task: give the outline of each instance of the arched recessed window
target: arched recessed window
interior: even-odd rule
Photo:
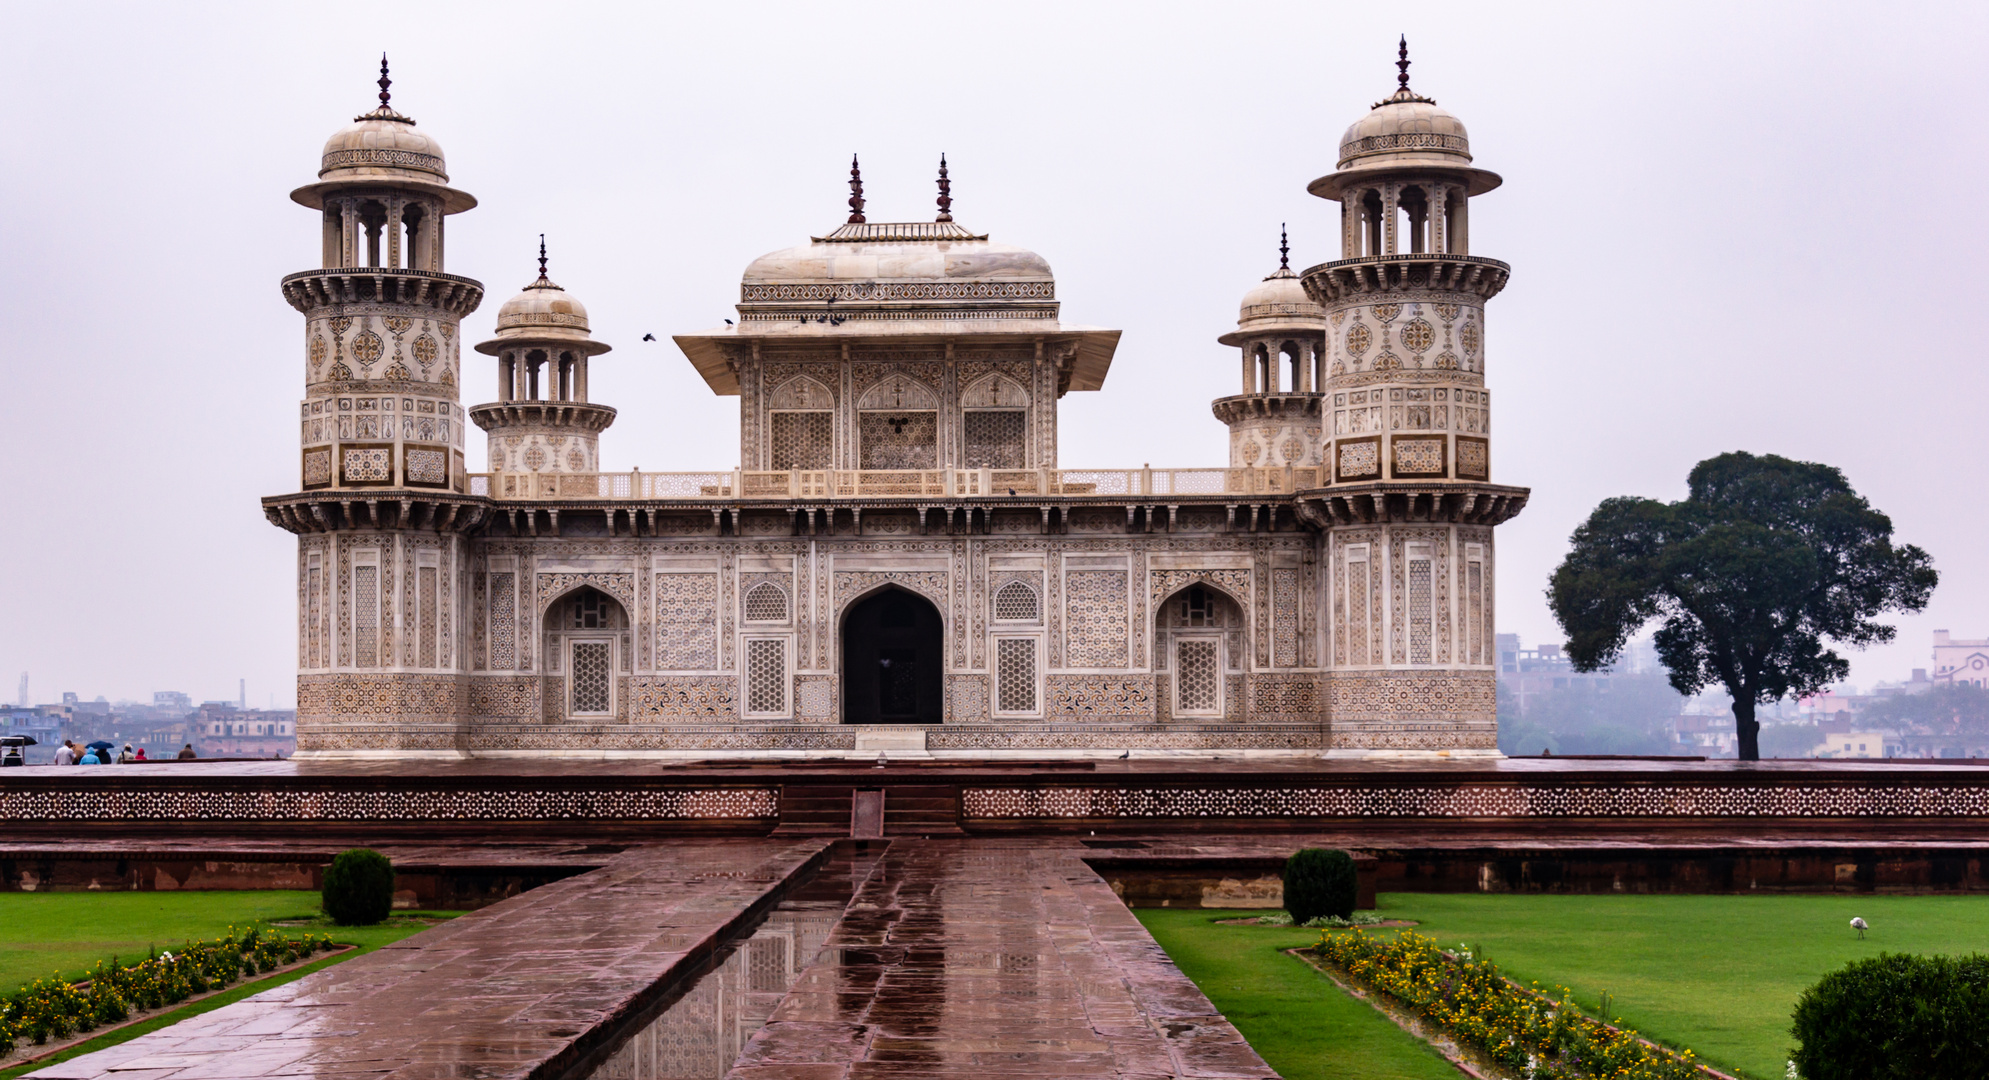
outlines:
[[[772,582],[762,582],[747,591],[744,601],[745,620],[752,622],[785,622],[788,617],[788,599],[785,591]]]
[[[1012,581],[998,590],[995,597],[995,619],[1007,621],[1035,621],[1039,616],[1039,606],[1036,592],[1022,581]]]

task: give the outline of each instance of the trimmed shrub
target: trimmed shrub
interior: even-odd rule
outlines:
[[[1989,1057],[1989,956],[1976,954],[1964,957],[1882,954],[1831,973],[1803,993],[1794,1011],[1791,1031],[1800,1044],[1790,1056],[1803,1080],[1957,1080],[1981,1077]]]
[[[321,904],[324,910],[336,923],[343,925],[372,925],[384,920],[391,911],[395,875],[389,859],[377,851],[360,848],[340,852],[324,872]]]
[[[1303,925],[1320,916],[1352,919],[1357,897],[1357,883],[1354,862],[1348,853],[1342,850],[1309,848],[1299,850],[1287,860],[1283,872],[1283,896],[1285,910],[1291,914],[1294,923]]]

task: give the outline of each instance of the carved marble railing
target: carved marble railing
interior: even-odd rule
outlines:
[[[1285,495],[1324,484],[1323,470],[1311,467],[1272,468],[1144,469],[1045,469],[819,470],[587,473],[475,473],[469,475],[469,494],[501,500],[676,500],[914,498],[950,499],[1019,496],[1089,497],[1246,496]]]

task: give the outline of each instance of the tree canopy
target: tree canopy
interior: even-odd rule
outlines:
[[[1733,697],[1741,759],[1759,758],[1756,706],[1788,695],[1815,693],[1848,676],[1849,665],[1830,645],[1861,647],[1891,640],[1896,631],[1875,618],[1888,611],[1914,612],[1924,608],[1939,579],[1928,554],[1917,546],[1891,544],[1892,522],[1853,490],[1839,469],[1826,465],[1736,451],[1700,462],[1689,474],[1687,499],[1673,503],[1629,496],[1607,499],[1574,531],[1569,554],[1552,576],[1547,596],[1568,638],[1565,648],[1576,670],[1594,671],[1615,661],[1632,635],[1657,620],[1654,644],[1677,692],[1690,695],[1718,683]]]

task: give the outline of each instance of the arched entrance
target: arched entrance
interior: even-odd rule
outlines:
[[[1224,592],[1204,583],[1193,584],[1172,594],[1155,610],[1155,666],[1163,675],[1171,716],[1217,718],[1224,716],[1232,704],[1225,700],[1226,674],[1242,669],[1245,621],[1241,607]]]
[[[628,667],[630,643],[628,614],[618,600],[588,585],[560,597],[548,609],[544,624],[546,633],[546,656],[551,660],[550,669],[564,675],[562,712],[571,719],[607,719],[619,714],[617,675]]]
[[[857,724],[938,724],[942,722],[943,664],[944,633],[941,615],[931,602],[916,594],[892,585],[859,601],[844,614],[842,633],[843,722]]]

